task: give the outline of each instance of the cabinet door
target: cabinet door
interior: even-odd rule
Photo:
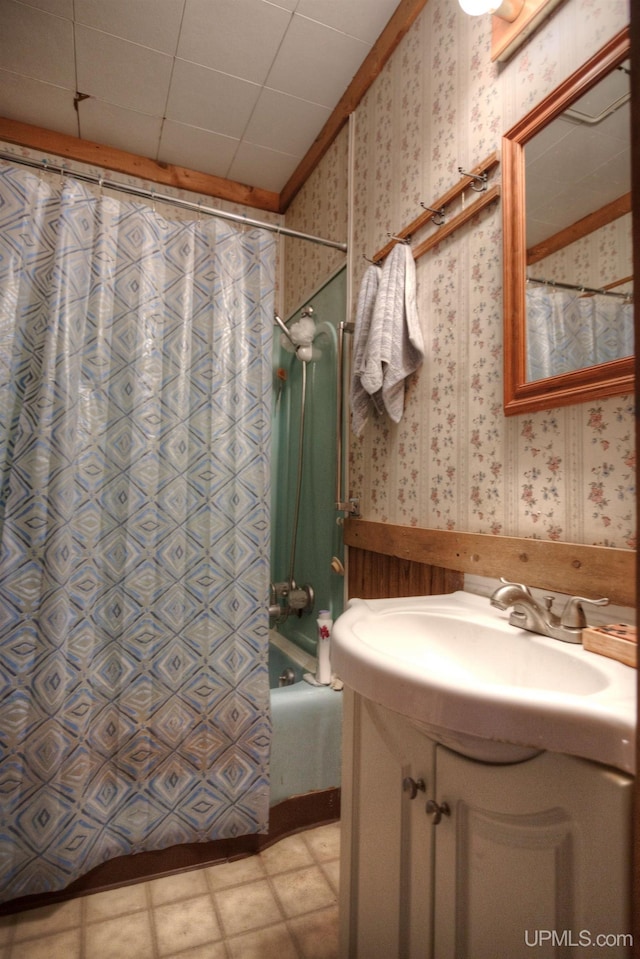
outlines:
[[[435,903],[435,954],[438,959],[515,959],[526,956],[555,957],[605,955],[610,959],[630,956],[630,839],[632,780],[627,776],[579,759],[546,753],[520,765],[490,766],[460,757],[439,746],[437,757],[437,802],[447,802],[452,812],[433,828],[436,835]]]
[[[402,717],[345,690],[347,697],[345,701],[342,814],[341,909],[341,956],[345,959],[431,959],[431,936],[433,905],[431,886],[431,833],[425,811],[426,792],[408,782],[403,790],[403,781],[424,782],[426,788],[433,788],[433,766],[434,746]]]

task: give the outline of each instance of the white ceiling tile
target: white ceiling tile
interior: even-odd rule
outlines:
[[[153,158],[274,191],[281,189],[318,134],[395,8],[398,0],[0,0],[0,113],[22,121]],[[74,110],[75,91],[87,95]]]
[[[260,86],[187,61],[176,60],[174,68],[166,115],[170,119],[233,137],[239,138],[243,133],[261,90]]]
[[[158,157],[159,161],[182,166],[202,172],[224,177],[228,175],[228,171],[239,141],[235,139],[186,125],[166,120],[163,126]]]
[[[310,18],[372,45],[381,33],[397,6],[397,0],[348,0],[348,2],[336,2],[336,0],[299,0],[295,14]]]
[[[74,11],[73,0],[22,0],[26,4],[32,6],[52,14],[70,19],[73,19]]]
[[[154,115],[163,115],[169,88],[173,59],[167,55],[77,24],[76,35],[78,90],[82,92],[138,112]]]
[[[630,147],[618,153],[609,154],[601,165],[577,179],[576,183],[582,188],[594,193],[598,198],[599,207],[593,207],[596,209],[605,205],[630,191],[631,163]]]
[[[183,22],[177,56],[256,83],[262,83],[268,72],[291,18],[288,11],[261,0],[186,0]]]
[[[52,129],[65,134],[74,136],[78,136],[78,119],[74,108],[72,91],[33,79],[12,74],[5,71],[0,71],[0,115],[23,122]]]
[[[282,8],[286,10],[291,13],[294,12],[300,0],[264,0],[265,3]]]
[[[75,15],[78,22],[116,36],[168,54],[174,55],[176,51],[182,15],[184,0],[113,0],[75,0]]]
[[[258,184],[261,188],[279,193],[296,168],[299,162],[299,158],[274,151],[242,141],[227,176],[235,181],[251,185]]]
[[[0,0],[0,63],[4,69],[23,76],[30,76],[63,87],[75,89],[73,34],[72,23],[31,6],[9,0]]]
[[[301,157],[305,154],[331,113],[330,109],[279,92],[265,89],[261,94],[255,111],[245,133],[247,141],[278,151]]]
[[[80,120],[80,134],[82,138],[146,157],[155,158],[158,150],[162,125],[161,118],[133,112],[94,98],[89,98],[78,103],[78,112]]]
[[[295,14],[266,82],[268,87],[306,99],[330,108],[334,107],[349,84],[368,51],[367,44]]]

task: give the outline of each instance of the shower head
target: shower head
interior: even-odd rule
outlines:
[[[274,311],[274,319],[276,323],[281,329],[290,342],[293,344],[293,340],[288,328],[284,322],[278,314]]]
[[[289,333],[291,341],[296,347],[309,346],[312,344],[315,334],[315,322],[310,317],[304,316],[302,318],[291,325],[289,329]]]
[[[296,358],[305,363],[318,358],[318,351],[315,351],[311,345],[300,345],[296,350]]]
[[[303,362],[308,362],[319,357],[320,353],[312,348],[316,332],[316,325],[313,317],[313,309],[309,307],[303,311],[299,319],[287,326],[278,315],[274,314],[276,322],[282,330],[284,335],[281,339],[282,346],[289,352],[295,353],[297,358]]]

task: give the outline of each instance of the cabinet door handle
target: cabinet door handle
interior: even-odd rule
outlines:
[[[426,784],[422,778],[415,780],[411,777],[404,777],[402,785],[403,791],[410,793],[409,799],[411,800],[415,799],[418,791],[426,792]]]
[[[442,816],[451,816],[451,809],[446,801],[441,804],[436,803],[432,798],[426,802],[426,813],[431,816],[433,825],[437,825],[441,822]]]

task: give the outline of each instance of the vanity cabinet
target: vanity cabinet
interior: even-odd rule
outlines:
[[[515,765],[492,765],[464,757],[436,743],[406,719],[345,689],[342,813],[341,959],[480,959],[575,956],[576,952],[613,959],[630,956],[630,877],[632,777],[594,763],[547,752]]]

